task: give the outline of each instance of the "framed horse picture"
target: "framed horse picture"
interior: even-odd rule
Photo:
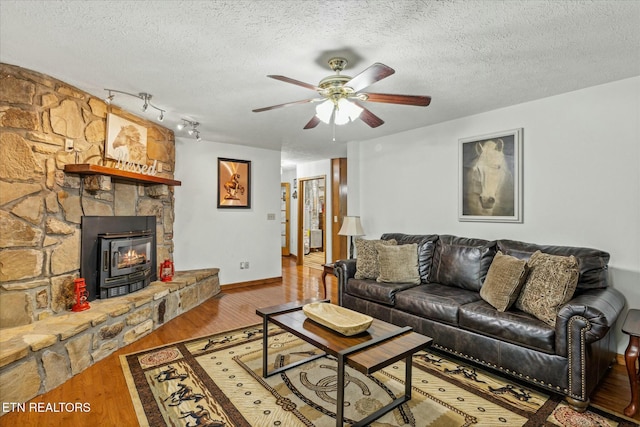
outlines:
[[[522,207],[522,143],[523,129],[519,128],[496,133],[461,139],[459,141],[459,221],[507,222],[518,223],[523,222]]]
[[[217,208],[251,208],[251,161],[223,158],[218,158],[218,177]]]
[[[112,113],[108,113],[107,118],[107,134],[105,140],[105,146],[104,157],[123,162],[128,162],[145,165],[147,164],[147,128]]]

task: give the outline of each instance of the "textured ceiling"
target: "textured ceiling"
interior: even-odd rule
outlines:
[[[182,117],[201,122],[202,144],[211,141],[281,150],[284,163],[346,155],[346,141],[365,140],[625,78],[640,75],[640,1],[361,1],[357,0],[339,1],[19,1],[1,0],[0,5],[0,60],[50,75],[102,98],[105,88],[154,94],[153,103],[167,111],[165,125],[173,127]],[[367,88],[372,92],[429,95],[434,99],[428,108],[366,102],[367,107],[386,122],[373,130],[360,121],[336,128],[336,142],[332,142],[332,126],[321,124],[312,130],[302,130],[314,113],[314,103],[253,114],[252,109],[315,97],[314,91],[265,77],[269,74],[278,74],[316,85],[324,77],[333,74],[325,62],[336,53],[351,61],[343,73],[353,76],[377,61],[394,68],[397,73]],[[154,120],[157,114],[139,112],[140,100],[119,96],[113,103]],[[197,143],[180,132],[175,132],[179,144]]]

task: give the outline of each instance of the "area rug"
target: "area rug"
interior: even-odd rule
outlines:
[[[121,362],[140,425],[157,427],[162,426],[335,426],[336,378],[336,360],[326,356],[267,378],[262,378],[262,326],[249,327],[121,356]],[[461,426],[574,426],[579,427],[602,426],[631,426],[636,424],[590,406],[587,412],[580,414],[569,409],[559,396],[549,395],[430,350],[417,352],[413,358],[412,400],[380,418],[372,426],[429,426],[438,427]],[[369,377],[347,367],[345,386],[345,425],[360,420],[404,393],[404,362],[396,362]],[[277,327],[269,327],[269,370],[318,354],[319,350]]]

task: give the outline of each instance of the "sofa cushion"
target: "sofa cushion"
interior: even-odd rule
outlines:
[[[379,283],[374,280],[368,279],[349,279],[345,287],[345,293],[364,300],[371,301],[391,306],[395,305],[396,299],[396,294],[401,291],[416,286],[415,284],[405,283]]]
[[[517,308],[533,315],[551,326],[555,326],[556,316],[560,307],[571,299],[575,291],[579,273],[577,260],[574,256],[570,257],[551,255],[536,251],[529,260],[530,273],[516,302]]]
[[[355,239],[355,243],[357,254],[355,279],[376,279],[379,275],[379,270],[378,255],[376,247],[378,243],[386,245],[396,245],[396,241],[391,239],[389,240],[369,240],[359,238]]]
[[[437,241],[439,236],[435,234],[425,235],[414,235],[399,233],[386,233],[381,236],[381,240],[395,240],[399,245],[415,243],[418,245],[418,266],[420,278],[422,283],[427,283],[432,265],[432,261]]]
[[[396,301],[395,308],[399,310],[433,320],[456,326],[458,325],[458,312],[460,307],[464,305],[481,299],[478,292],[461,289],[434,283],[429,283],[416,286],[396,294]]]
[[[484,335],[551,354],[555,354],[555,329],[530,314],[516,310],[504,312],[499,312],[485,301],[481,300],[460,307],[459,314],[459,326],[464,329],[470,330]]]
[[[413,244],[393,246],[378,243],[376,247],[378,255],[380,274],[377,279],[378,282],[389,283],[407,283],[420,284],[420,279],[418,272],[418,267],[417,244]]]
[[[479,239],[465,238],[447,235],[441,235],[437,242],[433,258],[433,264],[428,281],[470,290],[479,291],[481,288],[496,251],[495,242]]]
[[[486,278],[480,291],[480,296],[499,311],[503,312],[509,309],[515,302],[527,277],[527,274],[529,269],[526,261],[507,255],[502,254],[499,250],[493,260],[488,271]]]
[[[539,250],[544,253],[555,255],[568,256],[573,255],[577,259],[580,273],[577,285],[577,289],[590,289],[607,287],[607,281],[608,275],[607,268],[610,257],[610,253],[595,249],[580,247],[540,245],[518,241],[508,240],[498,240],[498,249],[504,253],[521,259],[528,260],[532,254]]]

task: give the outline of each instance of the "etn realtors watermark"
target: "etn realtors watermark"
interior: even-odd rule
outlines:
[[[71,413],[90,412],[91,408],[89,402],[54,402],[50,403],[44,402],[2,402],[2,413],[15,412],[55,413]]]

